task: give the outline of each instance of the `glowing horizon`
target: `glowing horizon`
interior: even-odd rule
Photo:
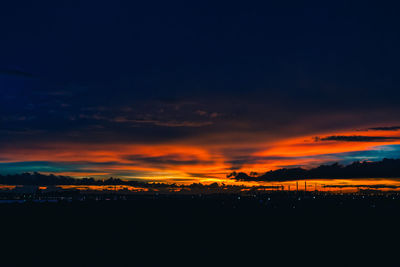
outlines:
[[[310,168],[322,164],[335,162],[346,163],[359,160],[377,160],[387,157],[396,157],[400,149],[396,145],[400,145],[400,133],[399,129],[389,130],[380,130],[367,129],[320,133],[312,135],[284,138],[270,142],[226,144],[214,144],[198,145],[185,142],[174,144],[121,144],[116,143],[94,144],[62,143],[37,143],[33,146],[25,144],[3,145],[3,150],[0,162],[3,174],[32,171],[77,177],[115,177],[153,181],[178,182],[227,182],[226,175],[233,171],[250,173],[255,172],[260,173],[285,167],[297,167]],[[231,154],[223,153],[225,149],[230,149]]]

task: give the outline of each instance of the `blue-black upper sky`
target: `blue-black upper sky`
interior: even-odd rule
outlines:
[[[0,160],[4,173],[27,171],[57,172],[75,175],[114,175],[126,177],[181,177],[219,177],[232,170],[253,170],[262,171],[285,166],[311,165],[323,162],[377,159],[398,156],[400,77],[400,39],[398,5],[367,1],[168,1],[69,1],[4,1],[0,3],[0,138]]]

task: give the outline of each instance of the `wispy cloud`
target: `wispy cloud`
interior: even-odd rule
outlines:
[[[354,135],[350,136],[332,135],[334,136],[320,137],[315,137],[314,139],[316,142],[321,141],[335,141],[354,142],[370,142],[398,140],[400,140],[400,137],[384,136],[362,136]]]
[[[113,117],[109,117],[95,114],[93,115],[86,115],[82,114],[78,117],[84,119],[103,120],[111,122],[120,123],[143,124],[148,124],[157,126],[172,127],[201,127],[211,125],[214,123],[211,121],[193,121],[185,120],[181,121],[175,120],[170,120],[148,119],[132,119],[125,117],[121,116]]]

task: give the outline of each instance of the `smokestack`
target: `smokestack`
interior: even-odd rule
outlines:
[[[304,189],[306,193],[307,189],[307,184],[305,179],[305,189]]]

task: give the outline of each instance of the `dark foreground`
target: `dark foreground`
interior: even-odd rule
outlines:
[[[57,203],[39,203],[33,202],[0,204],[2,239],[2,266],[99,266],[174,266],[178,265],[227,266],[232,265],[253,266],[257,263],[263,266],[339,265],[348,266],[376,265],[381,266],[397,266],[400,240],[400,195],[377,196],[327,195],[268,194],[257,196],[219,195],[203,196],[132,196],[125,200],[109,200],[61,201]]]

